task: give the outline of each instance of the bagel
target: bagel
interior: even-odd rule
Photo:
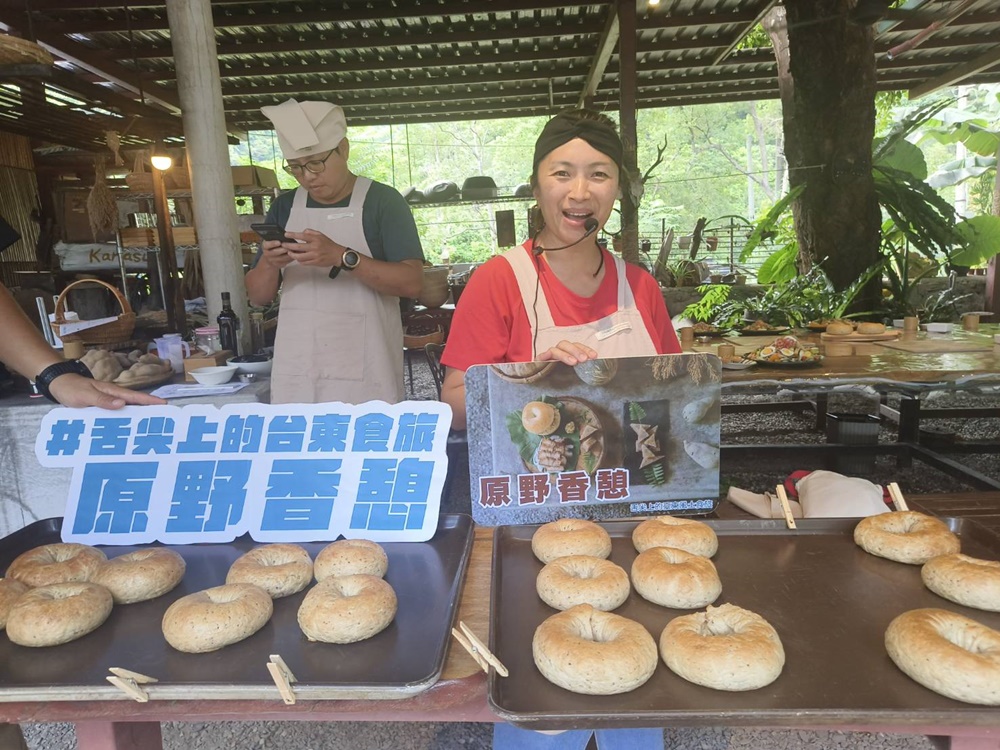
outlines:
[[[610,695],[632,691],[647,682],[654,672],[657,664],[656,644],[649,632],[639,623],[618,615],[598,610],[589,605],[583,604],[554,615],[542,622],[535,631],[532,642],[533,659],[541,674],[553,684],[576,693],[595,695]]]
[[[612,547],[610,535],[604,528],[593,522],[582,519],[564,518],[542,525],[534,532],[531,542],[532,552],[542,563],[547,564],[560,557],[575,555],[583,555],[605,559],[610,555]]]
[[[19,597],[9,612],[6,625],[7,634],[11,641],[19,645],[31,647],[46,647],[71,642],[93,631],[105,622],[113,607],[112,594],[102,586],[87,582],[66,582],[39,587],[28,591]]]
[[[921,565],[936,556],[960,552],[960,541],[941,520],[913,511],[898,511],[870,516],[863,519],[855,526],[854,537],[856,544],[870,554],[903,563]]]
[[[127,604],[140,602],[156,598],[174,589],[183,579],[186,568],[185,560],[177,552],[165,547],[151,547],[118,556],[102,564],[93,576],[92,581],[107,588],[111,593],[116,604]]]
[[[856,333],[864,335],[873,335],[884,334],[886,330],[884,323],[872,322],[859,322]]]
[[[670,547],[687,551],[693,554],[709,558],[718,551],[718,539],[713,529],[705,523],[689,519],[666,516],[657,516],[642,522],[633,530],[632,539],[636,550],[641,553],[655,547]]]
[[[580,604],[589,604],[596,609],[607,611],[615,609],[624,603],[630,592],[629,578],[624,569],[612,562],[602,558],[579,555],[558,558],[545,565],[536,580],[536,589],[539,596],[547,605],[559,610],[565,610]]]
[[[829,335],[849,335],[854,332],[854,328],[850,323],[844,322],[829,322],[826,327],[826,333]]]
[[[645,599],[661,606],[680,609],[693,609],[703,607],[715,601],[721,593],[722,585],[714,564],[709,559],[680,549],[665,547],[653,547],[639,554],[632,563],[631,579],[637,593]]]
[[[87,545],[71,543],[56,543],[38,547],[21,554],[8,567],[7,576],[32,587],[39,587],[56,583],[88,581],[100,565],[106,561],[106,556],[101,550]]]
[[[0,579],[0,630],[4,630],[10,610],[19,597],[24,593],[29,590],[28,586],[20,582],[10,578]]]
[[[188,653],[206,653],[243,640],[260,630],[269,620],[273,612],[272,599],[262,588],[248,584],[236,583],[211,588],[185,596],[171,604],[162,618],[161,626],[165,639],[176,650]]]
[[[327,546],[317,555],[314,566],[314,572],[317,582],[332,577],[352,575],[372,575],[383,579],[388,569],[388,558],[383,548],[377,543],[363,539],[345,539],[334,542]]]
[[[1000,633],[964,616],[946,610],[928,608],[908,611],[896,617],[887,628],[885,635],[885,646],[890,658],[908,676],[928,689],[959,701],[984,705],[1000,705]]]
[[[927,561],[921,569],[921,577],[927,588],[940,596],[962,605],[988,611],[1000,611],[1000,562],[977,559],[960,553],[936,556]]]
[[[709,606],[706,611],[674,618],[661,633],[659,647],[664,663],[679,676],[693,683],[718,690],[735,691],[754,690],[768,685],[780,675],[785,661],[783,646],[775,629],[760,615],[731,604],[724,604],[718,607]]]
[[[397,597],[392,587],[381,578],[371,575],[349,575],[327,578],[319,583],[309,591],[298,611],[297,617],[300,628],[309,640],[343,644],[356,642],[372,637],[385,629],[393,620],[397,611]]]
[[[306,588],[312,580],[313,572],[313,563],[307,551],[298,545],[292,544],[271,544],[252,549],[240,557],[231,565],[226,578],[226,584],[241,583],[254,585],[263,589],[274,599],[292,595]]]
[[[523,407],[521,419],[523,428],[531,433],[538,435],[547,435],[556,431],[561,423],[561,416],[557,406],[540,401],[533,401],[528,403]]]

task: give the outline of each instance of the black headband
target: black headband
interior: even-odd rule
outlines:
[[[623,145],[618,135],[610,125],[592,120],[576,120],[557,115],[546,124],[538,138],[535,145],[532,174],[536,175],[539,164],[546,155],[560,146],[576,138],[582,139],[595,149],[611,158],[621,171],[623,159]]]

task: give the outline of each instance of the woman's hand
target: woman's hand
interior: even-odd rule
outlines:
[[[281,270],[297,258],[290,252],[284,244],[278,241],[264,241],[262,244],[262,259],[271,266],[279,270]]]
[[[306,228],[303,232],[286,232],[286,236],[299,241],[289,252],[291,258],[297,261],[302,265],[324,267],[341,266],[343,256],[347,248],[335,242],[321,232]],[[285,243],[284,247],[290,248],[289,243]]]
[[[598,354],[595,350],[580,343],[563,340],[555,346],[540,354],[536,357],[536,361],[558,361],[570,366],[576,365],[585,361],[598,358]]]
[[[50,392],[60,405],[71,407],[85,407],[94,406],[107,409],[120,409],[127,404],[144,405],[165,404],[167,401],[143,392],[130,390],[117,385],[84,377],[74,373],[67,373],[54,378],[49,387]]]

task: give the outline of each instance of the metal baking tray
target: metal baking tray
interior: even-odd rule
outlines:
[[[614,696],[593,696],[571,693],[548,682],[534,666],[530,645],[537,625],[557,611],[544,604],[535,593],[535,580],[543,565],[532,556],[530,541],[537,526],[499,527],[494,540],[490,647],[511,672],[507,679],[491,673],[488,685],[488,704],[497,715],[516,725],[537,729],[606,728],[679,725],[805,725],[857,723],[999,724],[998,709],[961,703],[939,695],[911,680],[891,662],[882,643],[889,621],[906,610],[931,606],[958,612],[1000,630],[1000,614],[966,608],[939,597],[922,586],[919,568],[868,555],[853,543],[854,519],[803,519],[795,531],[776,520],[709,521],[721,539],[714,560],[724,587],[716,605],[728,602],[759,613],[777,629],[787,655],[784,670],[774,683],[758,690],[732,693],[705,688],[685,681],[660,662],[652,678],[637,690]],[[633,591],[616,613],[644,624],[656,641],[669,621],[690,611],[666,609],[646,601]],[[961,538],[964,554],[1000,560],[1000,538],[974,522],[946,517],[945,521]],[[613,538],[612,560],[629,571],[636,554],[630,540],[636,521],[602,523]]]
[[[403,699],[427,689],[439,680],[473,540],[473,523],[469,515],[447,514],[441,516],[434,538],[424,543],[384,543],[390,564],[386,579],[397,592],[398,612],[390,627],[368,640],[344,645],[309,643],[300,630],[295,617],[306,592],[274,601],[274,615],[265,627],[246,640],[208,654],[184,654],[169,647],[159,626],[166,608],[181,596],[224,583],[231,562],[257,544],[246,537],[229,544],[173,546],[188,562],[185,578],[177,589],[153,601],[115,607],[106,623],[78,641],[50,648],[21,648],[0,634],[0,701],[49,700],[124,700],[124,694],[106,682],[109,666],[122,667],[159,679],[147,688],[151,699],[274,699],[280,697],[266,667],[270,654],[280,654],[298,680],[293,687],[299,699]],[[27,526],[0,541],[0,570],[4,570],[20,552],[60,540],[61,519],[50,519]],[[314,558],[326,543],[302,544]],[[104,548],[111,557],[136,547]]]

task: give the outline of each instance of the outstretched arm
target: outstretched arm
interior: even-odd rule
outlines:
[[[22,311],[6,288],[0,286],[0,320],[4,320],[5,330],[4,335],[0,337],[0,361],[32,380],[48,366],[63,361],[59,353],[52,349]],[[129,390],[113,384],[93,380],[74,373],[66,373],[55,378],[50,385],[50,392],[62,405],[76,407],[95,406],[111,409],[121,408],[127,404],[163,404],[163,400],[145,393]]]

